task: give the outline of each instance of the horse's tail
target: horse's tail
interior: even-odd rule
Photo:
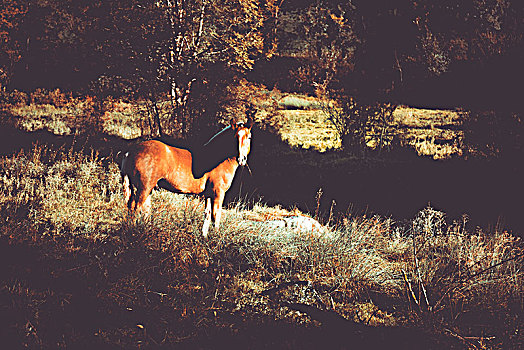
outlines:
[[[120,172],[123,177],[125,174],[126,165],[128,160],[129,152],[122,153],[124,152],[122,151],[118,151],[116,155],[116,160],[118,165],[119,163],[120,167]]]

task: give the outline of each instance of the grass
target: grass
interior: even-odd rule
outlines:
[[[71,149],[53,149],[37,145],[31,150],[0,159],[0,275],[0,338],[13,347],[181,347],[214,348],[222,344],[235,348],[257,347],[318,348],[329,338],[339,349],[348,343],[371,347],[370,340],[380,349],[401,338],[409,347],[428,347],[421,339],[430,340],[431,347],[520,348],[524,341],[521,335],[524,291],[522,275],[524,249],[519,238],[504,231],[485,232],[468,224],[466,218],[451,220],[443,213],[428,206],[407,223],[377,216],[341,216],[324,223],[322,231],[303,232],[270,224],[281,217],[310,215],[260,203],[234,203],[226,209],[220,231],[212,233],[209,240],[202,240],[203,201],[197,198],[160,191],[152,193],[153,216],[146,220],[130,220],[125,209],[117,165],[93,151],[76,152]],[[395,112],[392,124],[401,143],[437,160],[463,153],[462,112],[399,108]],[[312,98],[289,94],[280,99],[275,115],[258,117],[269,117],[283,139],[291,145],[325,151],[341,146],[333,128]],[[71,134],[89,126],[89,102],[64,103],[59,107],[47,104],[9,106],[18,128],[30,131],[45,128],[58,135]],[[108,134],[131,139],[148,133],[142,106],[114,100],[97,127]],[[322,164],[344,164],[351,155],[328,151],[322,155]],[[304,157],[303,169],[318,167],[317,161]]]
[[[400,224],[383,217],[343,217],[324,226],[324,233],[299,231],[265,225],[263,220],[284,216],[304,214],[258,204],[236,203],[227,208],[219,232],[212,232],[208,241],[202,238],[203,202],[198,198],[157,191],[152,196],[153,215],[150,219],[132,220],[127,216],[117,166],[93,152],[77,153],[67,149],[55,150],[36,145],[31,152],[18,154],[0,159],[0,247],[2,251],[1,320],[1,338],[8,344],[30,347],[142,347],[174,346],[211,348],[235,339],[242,344],[257,344],[261,347],[307,347],[318,342],[316,330],[345,328],[333,337],[347,340],[362,334],[368,340],[373,338],[374,326],[384,335],[387,329],[416,328],[428,333],[431,340],[473,348],[518,348],[524,342],[521,335],[524,287],[522,274],[524,250],[520,239],[505,232],[484,232],[479,229],[470,230],[465,219],[450,222],[442,212],[429,207],[424,209],[410,222]],[[269,323],[290,331],[272,340],[255,330]],[[324,315],[337,314],[337,321],[329,321]]]
[[[403,143],[413,147],[419,155],[430,156],[436,159],[445,159],[454,156],[460,156],[466,151],[463,146],[464,142],[464,132],[461,127],[466,112],[446,110],[432,110],[404,107],[399,107],[394,114],[394,123],[397,127],[399,136]]]
[[[29,105],[23,104],[11,105],[8,110],[15,120],[14,125],[18,128],[25,131],[34,131],[43,129],[47,130],[56,135],[71,135],[77,133],[82,133],[94,126],[98,127],[100,131],[110,135],[118,136],[125,139],[132,139],[143,136],[147,129],[146,122],[146,107],[140,103],[129,103],[121,101],[110,101],[106,103],[107,110],[101,120],[90,120],[89,116],[92,110],[92,101],[88,99],[84,100],[74,100],[64,105],[56,106],[52,104],[35,104]],[[99,125],[92,125],[94,123]]]
[[[460,129],[462,113],[448,110],[430,110],[418,109],[404,106],[400,106],[394,112],[392,125],[395,135],[401,144],[414,149],[420,155],[433,157],[435,159],[446,159],[457,155],[461,156],[464,151],[461,147],[464,136],[464,132]],[[289,108],[278,111],[282,126],[279,132],[283,140],[294,146],[316,149],[323,152],[330,149],[337,149],[341,147],[341,142],[333,125],[329,122],[327,117],[321,109],[297,109]]]
[[[322,151],[341,148],[341,142],[335,128],[321,108],[321,104],[316,98],[293,94],[277,94],[277,97],[267,97],[267,101],[258,99],[257,104],[262,108],[257,117],[269,124],[277,130],[283,140],[293,146]],[[460,127],[465,113],[451,110],[429,110],[400,106],[394,111],[392,126],[395,136],[401,145],[415,149],[418,154],[436,159],[444,159],[461,155],[465,152],[464,145],[464,132]],[[23,104],[16,104],[9,107],[9,111],[16,121],[15,125],[22,130],[31,131],[46,129],[57,135],[70,135],[93,127],[86,117],[92,108],[92,100],[82,101],[73,100],[58,107],[48,103],[27,105]],[[132,103],[121,101],[108,101],[106,105],[106,111],[101,121],[96,121],[101,132],[127,139],[131,139],[147,135],[149,131],[146,106],[142,103]],[[276,101],[277,108],[270,117],[265,107]],[[168,120],[168,111],[160,104],[162,118]]]
[[[323,151],[340,148],[341,144],[335,129],[321,110],[284,110],[280,112],[283,121],[282,126],[278,131],[282,139],[291,145],[309,149],[309,148]]]

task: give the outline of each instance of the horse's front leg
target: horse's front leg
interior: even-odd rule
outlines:
[[[206,205],[204,217],[204,223],[202,229],[204,239],[205,238],[207,238],[211,221],[212,219],[212,209],[211,198],[209,197],[205,197]]]
[[[215,232],[219,232],[218,231],[220,225],[222,206],[224,198],[224,194],[220,193],[219,194],[218,193],[214,199],[213,197],[212,210],[212,219],[214,223]]]

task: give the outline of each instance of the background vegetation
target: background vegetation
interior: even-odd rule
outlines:
[[[254,98],[250,84],[257,83],[286,92],[304,92],[322,98],[335,99],[341,109],[351,98],[365,109],[378,103],[414,105],[428,107],[463,108],[477,112],[494,111],[502,127],[513,123],[522,110],[517,87],[523,77],[522,62],[523,5],[518,1],[500,0],[455,2],[417,1],[253,1],[118,1],[110,3],[99,1],[27,1],[9,0],[0,12],[0,44],[2,48],[0,83],[6,100],[14,98],[8,92],[14,88],[27,92],[42,88],[52,91],[58,87],[67,94],[90,96],[94,99],[92,114],[99,119],[104,115],[107,97],[144,101],[154,136],[170,135],[185,138],[220,120],[243,112],[243,106]],[[352,121],[355,114],[347,108],[342,115]],[[374,118],[370,111],[370,119],[380,124],[384,118]],[[161,108],[165,103],[166,117],[161,119]],[[484,130],[484,123],[480,121],[473,126]]]

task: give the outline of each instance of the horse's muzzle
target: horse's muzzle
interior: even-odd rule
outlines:
[[[244,166],[247,165],[247,156],[239,156],[237,159],[238,162],[240,166]]]

